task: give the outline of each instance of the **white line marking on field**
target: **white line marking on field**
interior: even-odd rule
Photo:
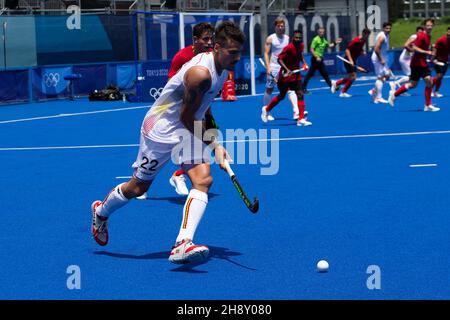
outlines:
[[[133,177],[131,176],[120,176],[116,177],[116,179],[130,179]]]
[[[296,137],[272,139],[257,139],[235,140],[231,140],[219,141],[222,143],[262,142],[277,141],[287,141],[310,140],[344,139],[359,138],[384,137],[407,136],[425,135],[442,134],[450,134],[450,129],[445,131],[438,131],[416,132],[387,133],[371,134],[338,135],[334,136],[322,136],[300,137]],[[0,148],[0,151],[18,151],[41,150],[50,150],[73,149],[82,149],[105,148],[139,147],[139,144],[124,144],[120,145],[95,145],[87,146],[89,145],[79,146],[64,146],[42,147],[18,147]]]
[[[437,164],[413,164],[408,166],[412,167],[410,168],[425,167],[437,167]]]
[[[136,106],[138,107],[133,107],[113,109],[102,110],[76,113],[62,114],[48,116],[36,117],[11,120],[0,121],[0,124],[14,123],[18,122],[22,122],[38,120],[42,120],[55,118],[59,118],[75,116],[79,116],[92,114],[105,113],[111,112],[126,111],[130,110],[137,109],[149,108],[149,106]]]

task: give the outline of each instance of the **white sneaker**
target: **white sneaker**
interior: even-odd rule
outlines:
[[[299,113],[297,112],[295,112],[293,116],[293,120],[297,120],[299,117]]]
[[[191,242],[193,241],[189,239],[185,239],[178,243],[173,246],[170,254],[169,261],[176,264],[181,264],[197,262],[201,261],[206,259],[209,253],[209,247],[202,245],[196,245]]]
[[[146,200],[148,195],[147,196],[147,192],[146,192],[140,196],[136,197],[137,200]]]
[[[297,122],[297,126],[311,126],[312,124],[313,123],[308,121],[304,118],[302,119]]]
[[[332,84],[331,89],[330,87],[332,93],[334,94],[335,93],[337,88],[336,81],[334,80],[332,80]]]
[[[389,102],[383,98],[376,98],[374,101],[375,104],[381,103],[386,104]]]
[[[431,96],[437,98],[442,98],[443,96],[443,94],[439,93],[441,92],[436,91],[432,93]]]
[[[340,93],[339,97],[344,98],[349,98],[353,96],[349,94],[345,92],[346,93]]]
[[[424,110],[426,112],[436,112],[440,110],[441,109],[432,105],[425,105]]]
[[[266,110],[266,107],[268,106],[263,106],[262,109],[261,118],[264,123],[267,123],[268,121],[272,121],[276,119]]]
[[[263,106],[261,110],[261,120],[265,123],[267,123],[269,121],[268,118],[268,112],[266,110],[266,106]]]
[[[373,98],[374,98],[375,92],[375,90],[374,89],[370,89],[368,92],[369,95]]]
[[[395,91],[393,90],[391,90],[389,94],[388,102],[392,108],[393,106],[394,108],[396,96],[395,95]]]
[[[173,176],[169,179],[169,183],[175,188],[176,193],[182,196],[185,196],[189,194],[189,192],[187,188],[185,180],[185,176],[182,174],[177,176],[175,175],[171,175]]]
[[[94,239],[99,245],[104,246],[108,243],[109,235],[108,237],[107,219],[106,217],[102,217],[96,214],[96,211],[97,207],[101,205],[101,201],[99,200],[95,200],[91,205],[92,222],[91,231],[92,235]]]

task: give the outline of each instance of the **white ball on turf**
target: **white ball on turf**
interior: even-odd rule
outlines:
[[[329,265],[327,261],[325,260],[320,260],[317,264],[317,270],[320,272],[327,272],[329,267]]]

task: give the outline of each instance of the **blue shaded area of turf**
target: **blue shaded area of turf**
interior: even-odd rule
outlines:
[[[144,104],[112,103],[91,103],[84,99],[73,102],[61,101],[0,108],[0,161],[2,168],[0,197],[2,220],[0,227],[0,298],[5,299],[449,299],[450,241],[448,182],[450,177],[450,133],[424,134],[429,132],[450,130],[450,92],[446,78],[441,90],[446,97],[434,100],[442,109],[436,113],[423,113],[423,84],[411,91],[412,97],[399,97],[395,108],[372,104],[367,93],[371,82],[359,82],[348,92],[354,95],[352,99],[342,99],[323,88],[324,84],[315,79],[310,84],[313,94],[305,97],[312,127],[296,127],[287,99],[273,110],[274,122],[263,124],[260,119],[262,96],[240,98],[235,102],[218,102],[213,104],[213,111],[221,129],[257,129],[275,129],[279,130],[279,162],[273,154],[272,169],[279,169],[275,175],[261,175],[262,164],[235,164],[233,168],[249,196],[259,196],[260,212],[254,216],[246,209],[226,174],[213,165],[214,184],[211,190],[207,211],[196,234],[196,242],[210,246],[210,258],[204,263],[191,266],[174,266],[167,259],[180,225],[184,200],[175,194],[168,180],[175,166],[169,163],[157,178],[146,201],[133,200],[113,215],[110,221],[110,244],[100,248],[90,236],[90,205],[93,200],[103,199],[113,186],[127,180],[115,178],[132,175],[131,166],[136,157],[140,126],[147,109]],[[67,290],[69,275],[66,270],[71,265],[79,265],[81,272],[81,290]],[[381,290],[369,290],[367,268],[374,265],[381,269]],[[112,148],[82,148],[47,150],[11,150],[6,148],[87,146],[102,146],[123,145]],[[329,273],[316,273],[315,264],[325,258],[330,264]],[[5,123],[5,121],[58,115],[77,114],[72,116]],[[416,135],[384,136],[367,136],[363,135],[422,132]],[[85,112],[136,107],[115,112],[80,114]],[[438,164],[434,167],[410,168],[411,164]],[[267,138],[276,137],[270,130]],[[276,144],[268,148],[276,151]]]

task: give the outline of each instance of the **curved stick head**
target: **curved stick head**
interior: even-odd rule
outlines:
[[[259,201],[255,196],[252,206],[250,207],[250,211],[253,213],[257,213],[259,209]]]

